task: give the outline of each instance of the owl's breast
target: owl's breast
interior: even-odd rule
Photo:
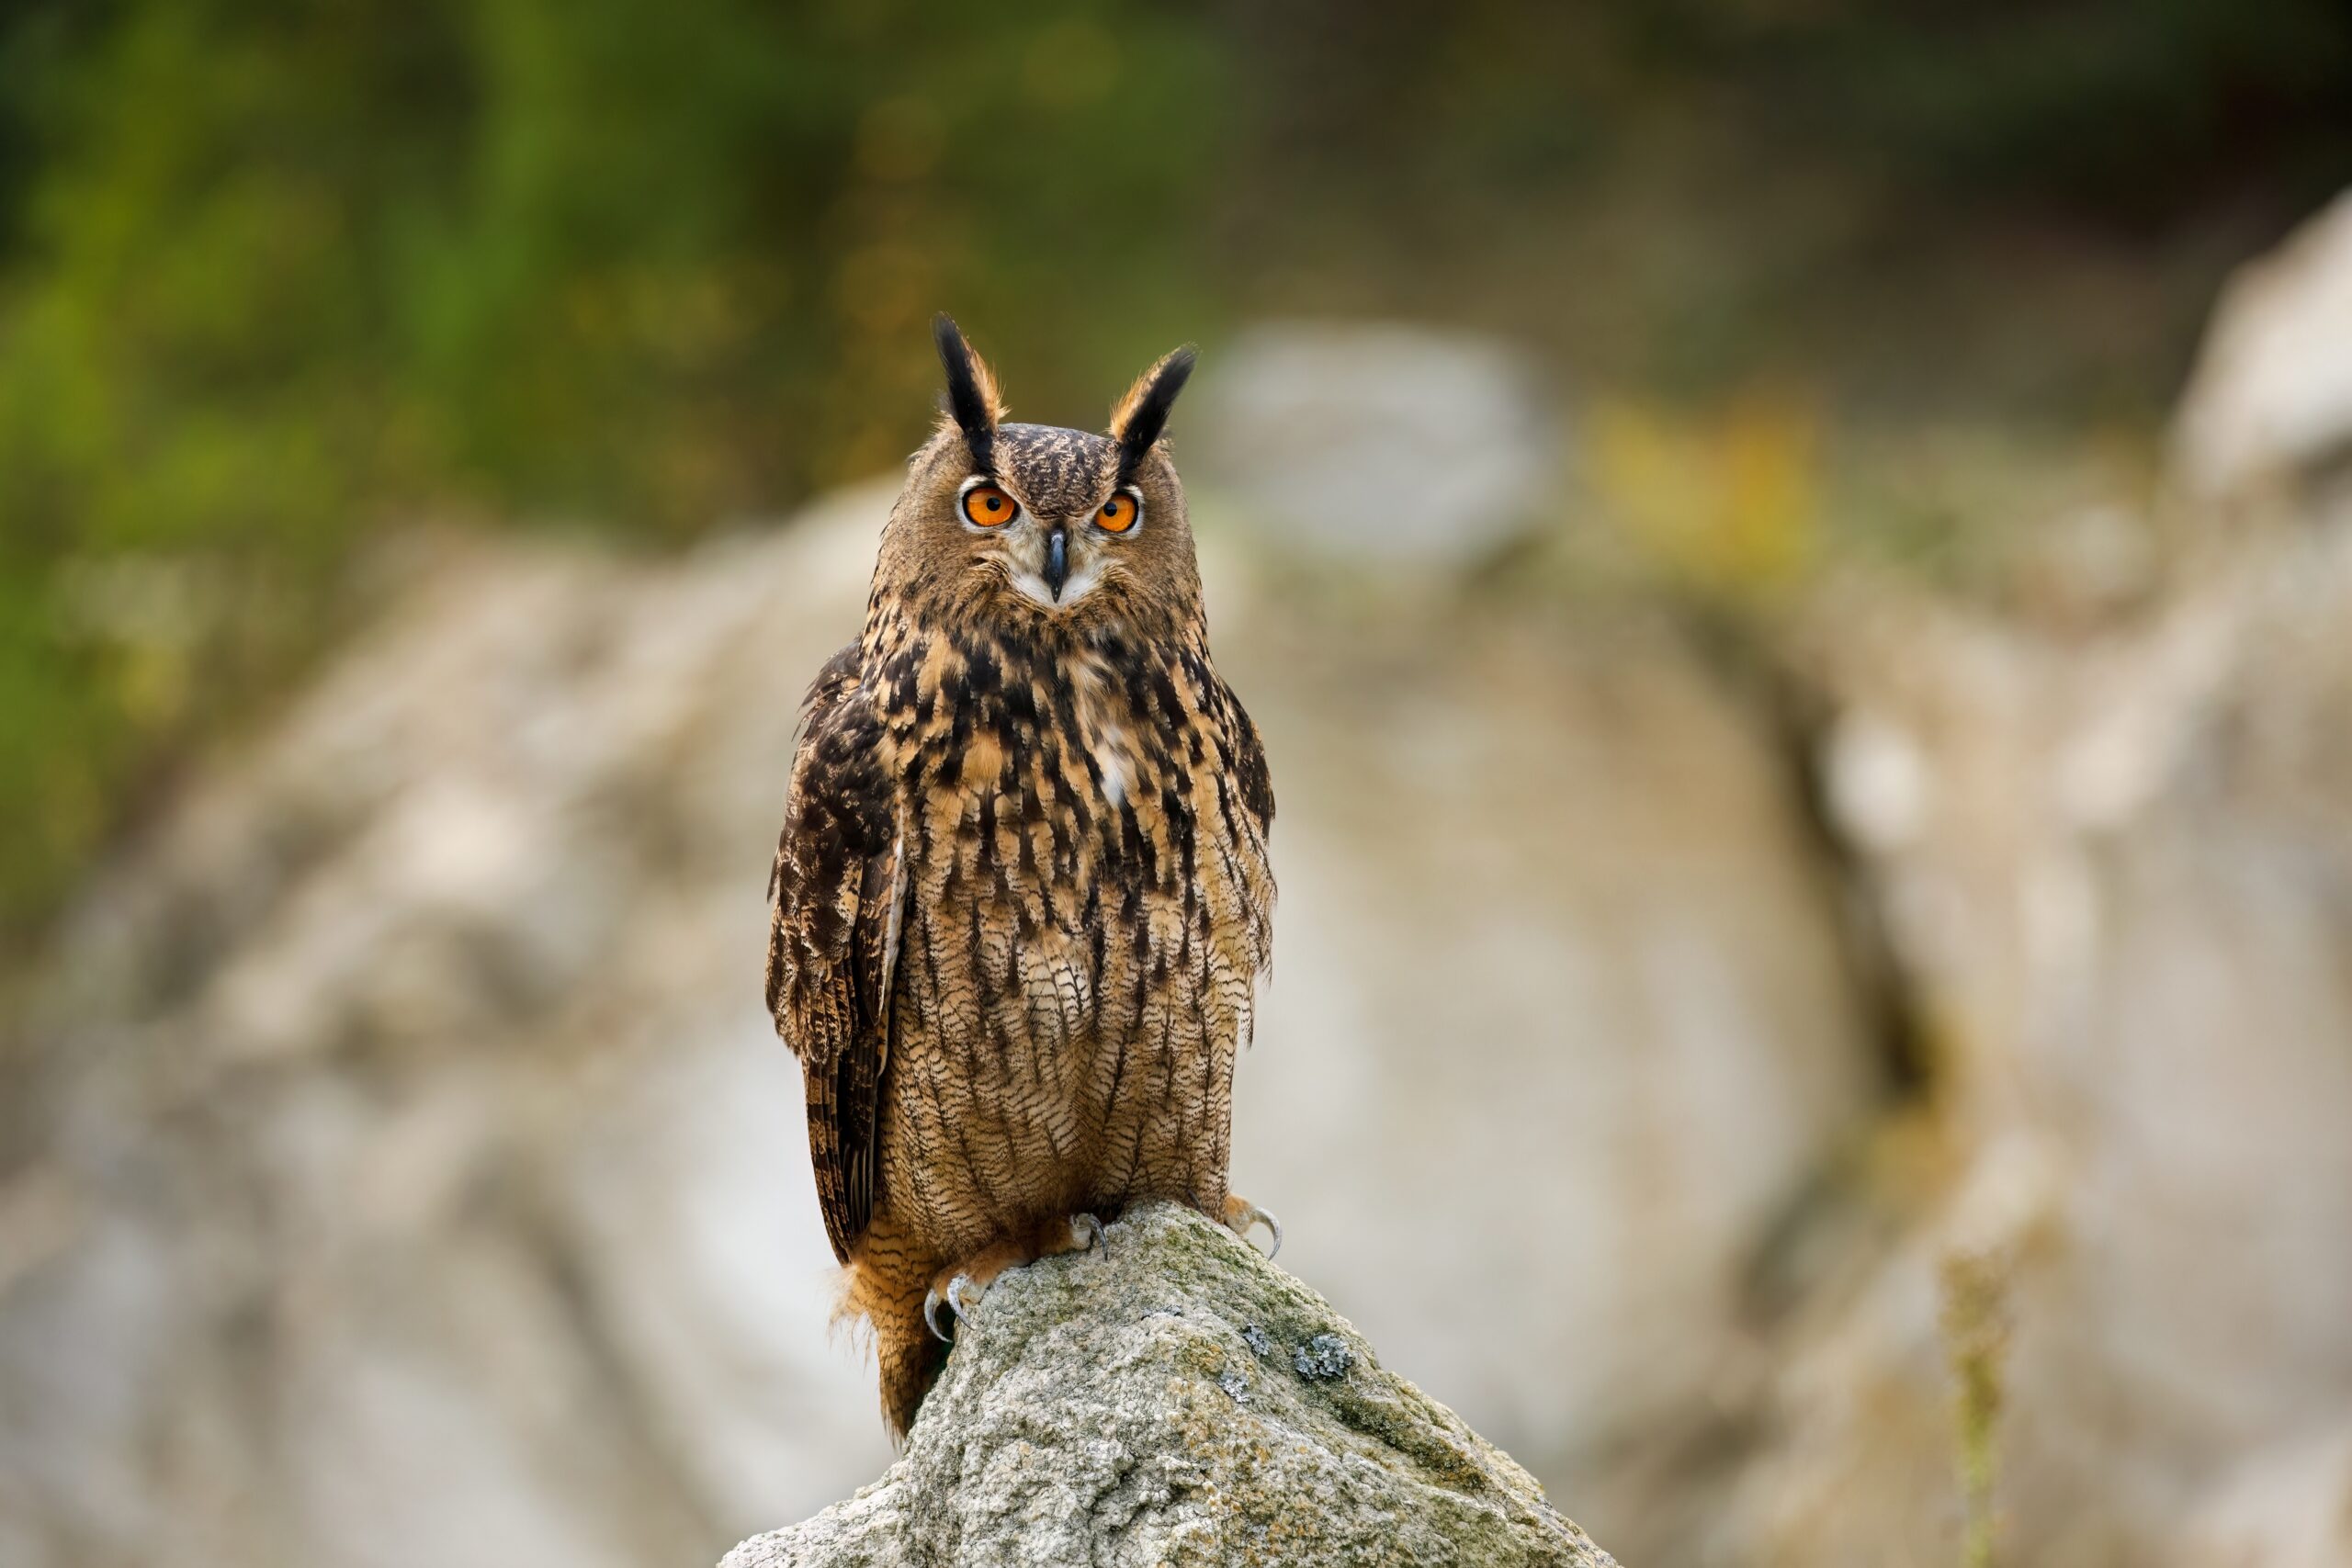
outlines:
[[[904,777],[910,929],[930,944],[943,1005],[960,1015],[1071,1038],[1121,1032],[1157,1004],[1193,1007],[1201,989],[1247,988],[1263,964],[1270,889],[1261,838],[1236,806],[1236,785],[1218,776],[1219,751],[1204,714],[1169,682],[1126,682],[1077,660],[1058,676],[1009,693],[1006,681],[936,704]]]

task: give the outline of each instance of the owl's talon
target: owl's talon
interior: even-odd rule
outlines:
[[[936,1315],[943,1300],[940,1291],[934,1286],[927,1294],[923,1308],[923,1314],[926,1323],[933,1336],[944,1343],[952,1343],[952,1336],[941,1328]]]
[[[1271,1243],[1267,1255],[1270,1261],[1279,1255],[1283,1240],[1283,1226],[1275,1214],[1238,1196],[1228,1195],[1225,1205],[1224,1223],[1238,1235],[1246,1239],[1252,1227],[1262,1224],[1270,1234]]]
[[[958,1272],[942,1288],[935,1283],[928,1292],[924,1306],[925,1320],[933,1334],[943,1342],[953,1343],[952,1334],[942,1329],[936,1314],[943,1303],[958,1323],[967,1321],[987,1286],[975,1280],[969,1273]]]
[[[1068,1214],[1057,1237],[1051,1224],[1039,1224],[1023,1236],[985,1250],[935,1277],[923,1303],[923,1318],[932,1334],[943,1343],[954,1343],[953,1325],[943,1326],[940,1315],[943,1305],[957,1323],[968,1322],[980,1299],[1003,1270],[1061,1253],[1107,1249],[1107,1232],[1102,1221],[1091,1213]]]

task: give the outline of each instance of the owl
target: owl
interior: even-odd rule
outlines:
[[[767,998],[780,1034],[801,1063],[817,1189],[831,1248],[846,1269],[843,1311],[872,1325],[886,1425],[900,1439],[944,1359],[953,1328],[1003,1269],[1101,1242],[1103,1222],[1145,1198],[1182,1201],[1244,1233],[1273,1218],[1227,1191],[1232,1076],[1271,951],[1272,793],[1258,732],[1213,665],[1183,491],[1161,434],[1194,358],[1182,348],[1148,368],[1114,407],[1106,434],[1007,422],[991,373],[944,315],[933,326],[947,387],[939,429],[917,453],[883,530],[861,635],[820,671],[807,696],[772,882]]]

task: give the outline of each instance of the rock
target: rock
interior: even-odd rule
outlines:
[[[2352,191],[2307,222],[2280,248],[2243,268],[2227,287],[2206,335],[2178,419],[2177,455],[2183,478],[2198,499],[2209,501],[2290,485],[2344,456],[2352,443]]]
[[[2336,1568],[2352,1560],[2352,1426],[2341,1426],[2254,1453],[2239,1463],[2191,1521],[2181,1544],[2186,1558],[2212,1568]]]
[[[1785,650],[1828,705],[1818,764],[1828,817],[1922,1026],[1934,1097],[1879,1126],[1843,1206],[1844,1256],[1768,1335],[1755,1384],[1727,1391],[1725,1431],[1749,1434],[1717,1490],[1702,1468],[1670,1472],[1702,1514],[1677,1557],[1817,1566],[1951,1559],[1958,1552],[1957,1445],[1940,1275],[1955,1256],[1984,1260],[2009,1331],[1996,1442],[2002,1558],[2062,1568],[2120,1562],[2345,1562],[2346,1408],[2352,1407],[2352,1001],[2342,961],[2352,946],[2352,511],[2330,477],[2344,448],[2343,336],[2352,313],[2352,199],[2242,276],[2222,310],[2180,429],[2194,558],[2087,615],[2001,615],[1878,580],[1833,584]],[[2286,528],[2220,527],[2249,503]]]
[[[1254,524],[1295,547],[1374,563],[1466,561],[1497,546],[1529,523],[1562,461],[1561,427],[1540,376],[1509,345],[1475,336],[1409,326],[1299,322],[1261,326],[1244,334],[1206,361],[1182,436],[1188,477],[1226,490]]]
[[[1155,1203],[1110,1226],[1102,1252],[1047,1260],[1001,1277],[963,1327],[944,1374],[920,1414],[903,1458],[877,1483],[800,1526],[748,1540],[727,1557],[724,1568],[820,1568],[889,1563],[1284,1564],[1413,1565],[1611,1564],[1614,1560],[1550,1506],[1530,1475],[1417,1388],[1381,1368],[1369,1348],[1322,1300],[1220,1227],[1182,1207]]]
[[[1934,1042],[1939,1084],[1934,1158],[1950,1172],[1873,1268],[1777,1341],[1771,1390],[1755,1418],[1779,1435],[1715,1522],[1746,1560],[1817,1563],[1936,1558],[1950,1548],[1950,1390],[1937,1324],[1939,1260],[1947,1250],[1991,1248],[2007,1260],[2011,1403],[2003,1423],[2002,1515],[2017,1559],[2052,1565],[2177,1559],[2217,1476],[2239,1501],[2216,1516],[2244,1525],[2248,1498],[2274,1495],[2240,1469],[2352,1408],[2352,1052],[2345,955],[2352,951],[2352,530],[2313,520],[2304,528],[2256,532],[2146,615],[2092,637],[2052,637],[1977,613],[1877,590],[1824,604],[1815,669],[1837,699],[1829,795]]]
[[[786,536],[724,540],[658,570],[583,551],[458,542],[424,548],[382,615],[264,737],[207,779],[81,903],[40,1007],[28,1139],[0,1156],[0,1471],[24,1483],[0,1507],[38,1548],[8,1561],[51,1568],[164,1555],[195,1568],[258,1562],[591,1565],[707,1560],[754,1525],[838,1494],[885,1461],[868,1376],[828,1342],[829,1260],[800,1145],[799,1084],[759,1004],[763,897],[797,684],[854,626],[884,496],[848,495]]]
[[[1430,1388],[1581,1508],[1587,1524],[1629,1558],[1672,1554],[1647,1535],[1666,1515],[1619,1481],[1665,1435],[1718,1411],[1726,1377],[1752,1342],[1751,1274],[1769,1238],[1870,1115],[1884,1083],[1858,979],[1840,943],[1836,887],[1806,834],[1792,768],[1770,725],[1668,626],[1632,614],[1586,614],[1574,625],[1539,608],[1486,602],[1360,615],[1233,596],[1249,580],[1227,575],[1211,604],[1220,660],[1266,735],[1282,807],[1273,855],[1282,890],[1273,977],[1237,1080],[1234,1185],[1285,1219],[1284,1261],[1342,1302],[1390,1365]]]

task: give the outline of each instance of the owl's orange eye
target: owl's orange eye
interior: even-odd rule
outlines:
[[[1018,514],[1018,508],[1007,493],[993,484],[983,483],[973,487],[963,495],[961,504],[964,517],[970,523],[984,527],[1000,526],[1012,520]]]
[[[1114,534],[1124,534],[1134,526],[1139,515],[1139,505],[1135,496],[1121,491],[1109,498],[1098,511],[1095,521],[1100,527]]]

